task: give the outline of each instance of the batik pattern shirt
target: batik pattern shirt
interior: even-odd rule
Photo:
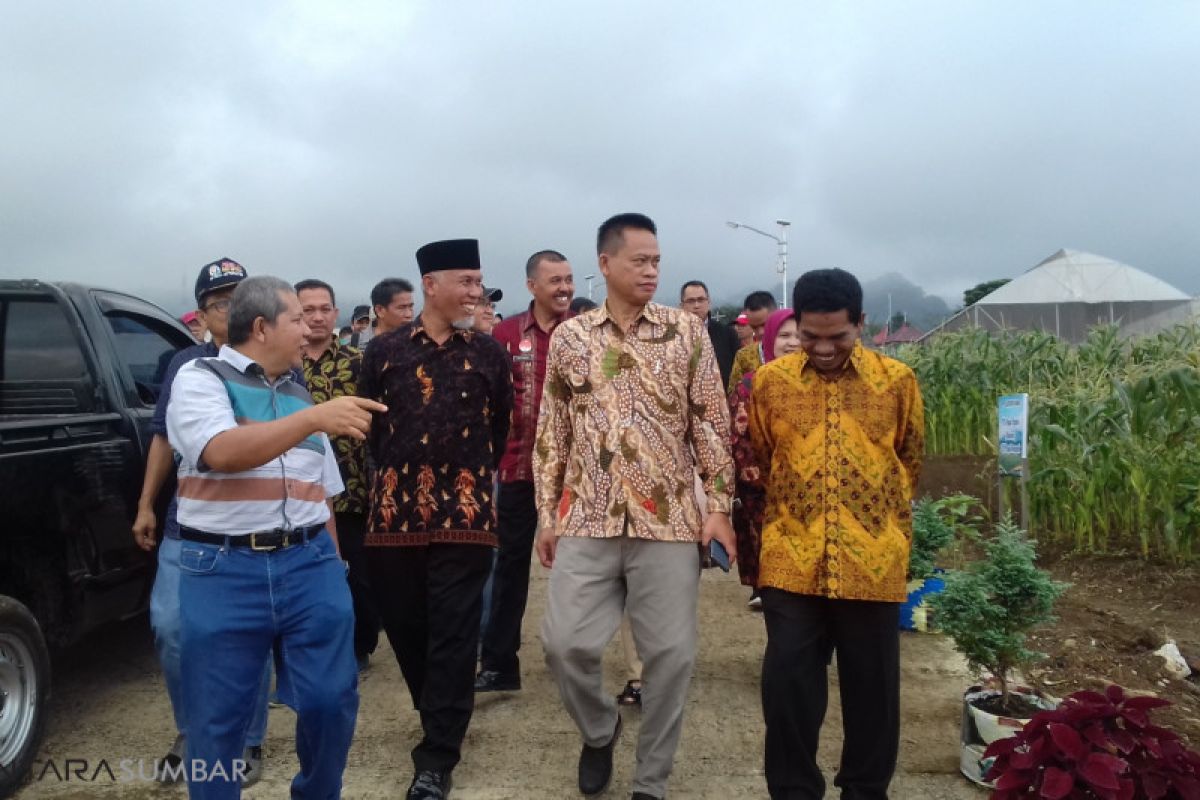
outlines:
[[[726,390],[727,394],[733,393],[741,381],[747,374],[752,373],[762,365],[762,351],[760,343],[753,342],[738,350],[734,358],[730,376],[727,382]]]
[[[703,482],[708,512],[729,513],[733,486],[733,467],[729,449],[728,410],[710,340],[702,322],[688,312],[650,303],[625,331],[609,315],[607,304],[562,323],[552,336],[534,454],[534,478],[541,525],[563,536],[610,537],[623,536],[664,541],[698,541],[702,520],[693,489],[697,467]]]
[[[362,350],[341,344],[337,337],[333,337],[331,344],[317,359],[303,358],[303,376],[310,395],[316,403],[323,403],[338,397],[356,395],[362,362]],[[365,514],[367,510],[366,449],[362,441],[347,436],[330,436],[345,489],[334,501],[334,512],[339,513]]]
[[[857,343],[843,371],[831,379],[818,374],[802,351],[781,357],[757,370],[750,398],[750,433],[767,492],[760,557],[759,586],[830,598],[898,602],[904,601],[912,527],[911,503],[920,471],[924,445],[923,405],[916,378],[905,364],[861,347]]]
[[[511,361],[514,395],[513,418],[506,449],[500,465],[499,478],[502,483],[533,480],[532,457],[539,409],[541,402],[551,334],[560,320],[549,331],[543,330],[535,319],[532,302],[528,310],[516,316],[505,319],[493,330],[492,335],[506,350]]]
[[[364,355],[358,394],[387,405],[389,410],[375,415],[367,442],[374,465],[369,496],[369,510],[365,546],[423,546],[434,543],[496,544],[493,475],[505,447],[512,408],[512,386],[509,362],[502,346],[488,336],[457,329],[440,345],[427,334],[419,317],[415,322],[372,339]]]

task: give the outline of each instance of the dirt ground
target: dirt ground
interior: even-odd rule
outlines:
[[[49,772],[16,795],[20,800],[115,798],[151,799],[187,796],[183,786],[163,787],[141,781],[120,782],[119,759],[144,759],[148,774],[173,739],[171,716],[145,618],[109,630],[59,659],[49,727],[35,775],[51,760],[62,773],[65,759],[88,759],[85,777],[60,780]],[[710,571],[702,581],[701,642],[670,793],[672,798],[766,798],[761,762],[762,734],[758,673],[766,635],[760,616],[746,609],[746,593],[733,576]],[[541,619],[547,572],[535,565],[524,647],[524,691],[484,696],[478,702],[451,795],[458,800],[496,800],[519,797],[552,800],[579,797],[574,785],[579,738],[562,706],[542,660],[536,631]],[[948,641],[938,635],[902,634],[903,725],[900,761],[891,796],[902,799],[980,800],[985,795],[958,773],[960,697],[968,675]],[[345,777],[344,797],[352,800],[402,797],[412,776],[408,752],[419,737],[419,719],[409,706],[398,668],[384,642],[362,680],[357,732]],[[293,750],[293,714],[284,708],[271,710],[264,781],[243,793],[254,800],[285,797],[297,764]],[[626,711],[626,730],[618,747],[614,780],[605,798],[629,797],[639,713]],[[833,689],[821,757],[831,782],[840,750],[840,709]],[[606,660],[607,681],[615,694],[623,684],[617,641]],[[110,764],[118,780],[95,772],[102,758]]]
[[[1112,683],[1167,699],[1175,705],[1152,712],[1154,722],[1177,731],[1193,749],[1200,749],[1200,612],[1200,569],[1149,564],[1125,557],[1048,557],[1044,562],[1056,579],[1072,584],[1056,606],[1057,622],[1032,634],[1030,647],[1048,656],[1030,670],[1030,678],[1041,689],[1059,697],[1077,689],[1096,689]],[[1189,680],[1172,679],[1163,669],[1163,661],[1152,653],[1168,640],[1174,640],[1195,671]]]

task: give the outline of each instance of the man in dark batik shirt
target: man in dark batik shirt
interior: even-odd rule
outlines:
[[[379,620],[367,583],[364,544],[367,511],[366,456],[365,443],[348,436],[331,436],[345,491],[333,500],[340,552],[348,567],[348,578],[355,614],[354,650],[360,672],[366,668],[378,642]],[[357,394],[363,352],[358,348],[341,344],[335,333],[338,312],[333,288],[326,282],[316,279],[307,279],[295,284],[305,324],[309,328],[302,361],[304,382],[314,402],[320,404],[341,396]]]
[[[359,386],[360,396],[382,399],[391,410],[375,418],[367,441],[376,471],[372,474],[366,539],[369,581],[390,642],[421,717],[424,737],[412,753],[416,774],[407,796],[411,800],[440,800],[446,796],[473,708],[473,683],[483,591],[497,541],[492,478],[505,447],[514,399],[507,352],[494,339],[471,331],[474,309],[483,294],[477,241],[451,240],[428,244],[417,251],[425,304],[419,317],[410,324],[373,339],[366,350]]]

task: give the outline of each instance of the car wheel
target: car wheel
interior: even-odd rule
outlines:
[[[12,598],[0,596],[0,797],[7,797],[23,782],[38,751],[44,729],[50,682],[49,656],[43,636],[35,619],[23,604]]]

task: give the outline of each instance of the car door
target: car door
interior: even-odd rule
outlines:
[[[196,343],[185,327],[156,306],[131,296],[106,290],[92,290],[91,294],[103,319],[102,329],[96,335],[107,339],[109,346],[102,349],[112,354],[110,372],[114,377],[115,391],[123,404],[125,433],[128,444],[125,460],[123,495],[125,501],[123,510],[95,523],[93,528],[101,575],[111,576],[111,583],[127,583],[121,575],[146,568],[147,555],[134,544],[131,528],[142,486],[145,458],[151,439],[150,424],[168,365],[177,350]],[[130,603],[132,612],[144,605],[147,593],[143,589],[134,598],[123,593],[113,602]],[[164,487],[157,505],[160,526],[173,485],[173,479]]]

